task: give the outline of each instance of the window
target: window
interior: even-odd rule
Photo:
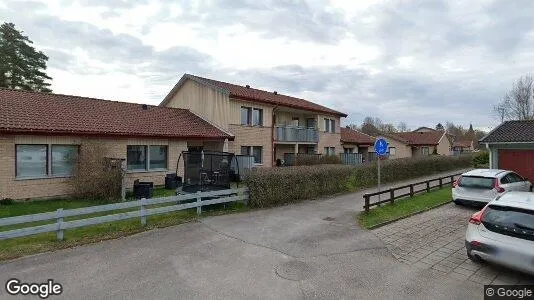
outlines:
[[[389,155],[391,156],[395,156],[396,154],[396,148],[394,147],[389,147]]]
[[[354,148],[344,148],[344,153],[354,153]]]
[[[167,165],[168,147],[166,146],[152,146],[151,144],[150,148],[149,157],[149,169],[167,169]]]
[[[47,159],[48,153],[47,145],[16,145],[16,177],[43,177],[48,175],[47,168]]]
[[[247,107],[241,107],[241,125],[263,126],[263,109]]]
[[[325,125],[325,129],[324,132],[328,132],[335,133],[336,124],[335,121],[336,120],[330,119],[325,118],[324,121]]]
[[[141,171],[150,170],[167,169],[168,155],[168,146],[156,145],[147,146],[137,145],[127,145],[127,169],[131,171]]]
[[[259,109],[255,108],[253,110],[253,120],[252,125],[257,126],[263,126],[263,109]]]
[[[466,176],[462,176],[459,182],[459,186],[462,187],[470,188],[485,189],[489,190],[494,188],[494,179],[492,178],[486,177]]]
[[[241,125],[247,125],[251,124],[251,108],[247,107],[241,107]]]
[[[146,150],[146,146],[127,146],[127,169],[130,170],[146,170],[147,168]]]
[[[324,154],[327,155],[335,155],[335,147],[324,147]]]
[[[253,156],[254,158],[254,163],[259,164],[263,163],[262,162],[262,147],[260,146],[241,146],[241,155]]]
[[[68,176],[72,175],[78,152],[78,146],[70,145],[52,145],[51,160],[51,171],[52,175],[57,176]]]
[[[422,147],[421,150],[422,155],[429,155],[429,148],[427,147]]]
[[[72,174],[78,153],[78,146],[74,145],[16,145],[16,178],[31,178],[54,177],[70,176]]]

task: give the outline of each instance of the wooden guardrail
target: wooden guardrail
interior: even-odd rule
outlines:
[[[146,225],[146,217],[148,216],[193,208],[197,208],[197,214],[201,214],[202,210],[202,206],[239,201],[249,201],[248,188],[241,188],[207,192],[199,192],[192,194],[181,195],[150,199],[144,199],[133,201],[65,210],[60,208],[55,211],[29,215],[24,215],[0,219],[0,227],[42,221],[55,220],[55,223],[48,224],[4,231],[0,231],[0,240],[2,240],[49,232],[57,232],[57,240],[63,240],[64,234],[64,230],[139,217],[142,225]],[[116,210],[130,209],[128,208],[139,208],[136,210],[102,216],[69,221],[64,221],[64,218]],[[166,203],[177,203],[173,205],[150,208],[146,208],[149,206],[162,204]]]
[[[393,203],[397,199],[404,198],[409,196],[410,198],[417,194],[424,192],[430,192],[431,188],[437,187],[441,188],[445,185],[452,185],[452,184],[457,176],[461,175],[461,173],[442,177],[436,178],[424,181],[409,184],[373,193],[367,193],[363,195],[364,201],[365,202],[363,208],[367,213],[371,207],[386,203]],[[380,200],[375,202],[371,202],[371,198],[383,194],[387,194],[388,198],[384,200]],[[395,192],[401,190],[409,190],[410,191],[399,195],[395,195]],[[423,184],[423,188],[419,189],[415,188]],[[439,183],[436,185],[430,185],[435,182]]]

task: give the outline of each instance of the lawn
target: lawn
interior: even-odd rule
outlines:
[[[424,211],[444,203],[450,202],[452,198],[451,189],[449,188],[441,188],[443,189],[434,190],[428,193],[418,195],[411,198],[406,198],[397,200],[392,204],[387,204],[380,207],[376,207],[367,212],[363,212],[358,215],[360,224],[365,228],[371,229],[382,223],[400,219],[415,213]]]
[[[141,226],[139,218],[101,224],[80,228],[65,230],[63,241],[57,241],[55,232],[46,233],[0,241],[0,261],[17,258],[22,256],[72,247],[120,237],[156,228],[161,228],[193,221],[198,219],[196,208],[147,217],[147,226]],[[53,199],[49,200],[26,202],[17,202],[7,205],[0,205],[0,218],[54,211],[59,208],[69,209],[113,203],[108,201],[80,199]],[[248,209],[244,203],[238,202],[203,207],[202,217],[213,215],[244,211]],[[9,226],[0,226],[0,231],[52,223],[55,220],[50,220]],[[106,215],[135,210],[136,208],[123,210],[118,210],[67,218],[66,221]],[[174,195],[174,191],[155,188],[153,192],[154,198]],[[131,199],[131,195],[127,194],[127,198]],[[175,204],[169,203],[158,206]],[[149,206],[149,209],[157,206]]]

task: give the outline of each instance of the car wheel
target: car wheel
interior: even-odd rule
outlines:
[[[530,192],[533,192],[533,186],[531,185],[529,189]]]
[[[480,257],[472,255],[470,251],[468,249],[467,254],[468,258],[472,261],[476,263],[481,263],[483,261]]]
[[[453,200],[454,204],[457,205],[461,205],[462,203],[456,200]]]

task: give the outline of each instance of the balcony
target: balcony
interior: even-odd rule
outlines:
[[[286,142],[317,143],[319,138],[318,131],[316,128],[310,128],[298,126],[290,125],[275,125],[275,141],[280,142]]]

